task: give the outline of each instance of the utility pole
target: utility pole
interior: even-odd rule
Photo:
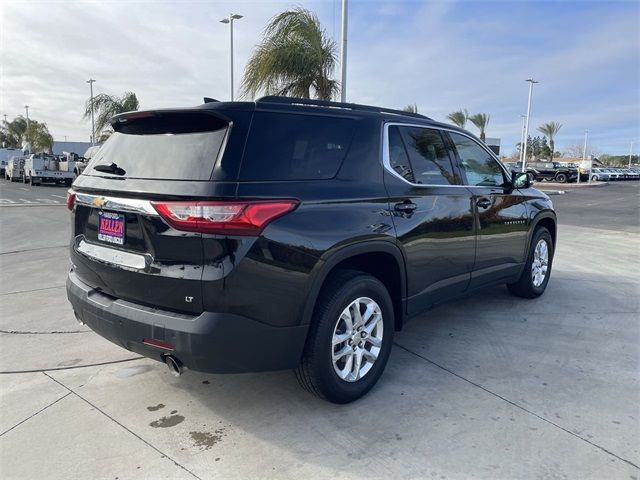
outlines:
[[[532,78],[526,80],[529,84],[528,104],[527,109],[524,139],[523,157],[522,164],[522,172],[526,172],[526,159],[528,139],[528,135],[530,118],[532,97],[532,92],[534,83],[540,83]]]
[[[95,80],[91,78],[85,82],[90,85],[90,95],[91,115],[92,129],[91,140],[91,144],[95,146],[95,133],[94,110],[94,106],[93,87],[93,83],[97,80]]]
[[[340,68],[341,72],[340,99],[341,102],[346,102],[346,86],[347,64],[346,66],[347,58],[347,39],[348,17],[348,0],[342,0],[342,9],[341,32],[341,59]]]
[[[220,20],[221,23],[228,24],[230,25],[230,91],[231,89],[230,96],[231,101],[234,101],[234,70],[233,37],[233,21],[243,18],[243,16],[238,14],[230,14],[228,18]]]

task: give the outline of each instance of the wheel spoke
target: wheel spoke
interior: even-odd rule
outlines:
[[[373,331],[378,324],[382,318],[382,316],[380,313],[376,313],[373,317],[371,321],[365,326],[365,330],[369,336],[370,335],[371,335]]]
[[[352,350],[349,355],[347,357],[344,367],[340,372],[339,374],[342,379],[347,379],[348,376],[352,373],[353,359],[354,355]]]
[[[353,330],[353,321],[350,310],[350,307],[347,307],[342,313],[339,319],[345,322],[347,332]]]
[[[362,316],[360,310],[360,303],[356,301],[350,306],[353,307],[353,323],[354,327],[358,327],[358,326],[362,325]]]
[[[365,349],[364,348],[363,355],[370,363],[372,363],[377,359],[378,355],[378,354],[372,351],[369,351]]]
[[[341,349],[337,352],[333,352],[333,360],[334,362],[344,357],[345,355],[352,354],[353,350],[350,346],[347,345]]]
[[[371,336],[367,338],[366,337],[365,341],[375,347],[381,347],[382,343],[382,341],[380,338]]]
[[[353,372],[354,378],[355,376],[354,380],[356,380],[360,378],[360,370],[362,363],[362,356],[363,358],[362,350],[364,349],[358,349],[353,355],[354,359]]]
[[[347,341],[351,336],[350,332],[346,332],[342,334],[334,334],[333,340],[332,341],[332,345],[335,346]]]

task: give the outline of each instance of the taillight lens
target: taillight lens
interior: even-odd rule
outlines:
[[[67,208],[71,211],[72,211],[75,203],[76,193],[72,190],[70,188],[67,192],[66,203]]]
[[[227,235],[259,235],[268,223],[296,208],[299,202],[293,200],[276,200],[274,201],[219,202],[151,202],[155,209],[168,224],[178,230]]]

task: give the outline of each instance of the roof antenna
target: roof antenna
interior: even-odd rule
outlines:
[[[205,105],[207,103],[220,102],[216,99],[215,99],[208,97],[204,97],[204,101]]]

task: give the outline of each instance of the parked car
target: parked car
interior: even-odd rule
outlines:
[[[626,168],[621,168],[620,170],[623,174],[625,179],[634,180],[636,180],[640,178],[640,174],[639,174],[632,169]]]
[[[578,173],[575,167],[564,166],[557,162],[537,161],[526,162],[526,171],[531,174],[536,181],[553,181],[562,183],[577,181]]]
[[[610,175],[607,169],[597,167],[593,167],[591,173],[592,174],[591,179],[594,181],[609,181],[610,179]]]
[[[124,348],[166,363],[175,375],[185,369],[219,373],[295,369],[301,385],[331,402],[347,403],[369,392],[382,374],[393,343],[393,335],[411,318],[440,303],[494,284],[507,284],[512,294],[529,299],[541,295],[549,282],[556,238],[556,216],[548,196],[531,187],[527,174],[508,172],[490,149],[469,132],[416,114],[361,105],[267,96],[255,102],[210,102],[198,108],[125,113],[112,118],[113,132],[69,191],[67,204],[72,213],[71,266],[66,291],[77,318],[99,334]]]

